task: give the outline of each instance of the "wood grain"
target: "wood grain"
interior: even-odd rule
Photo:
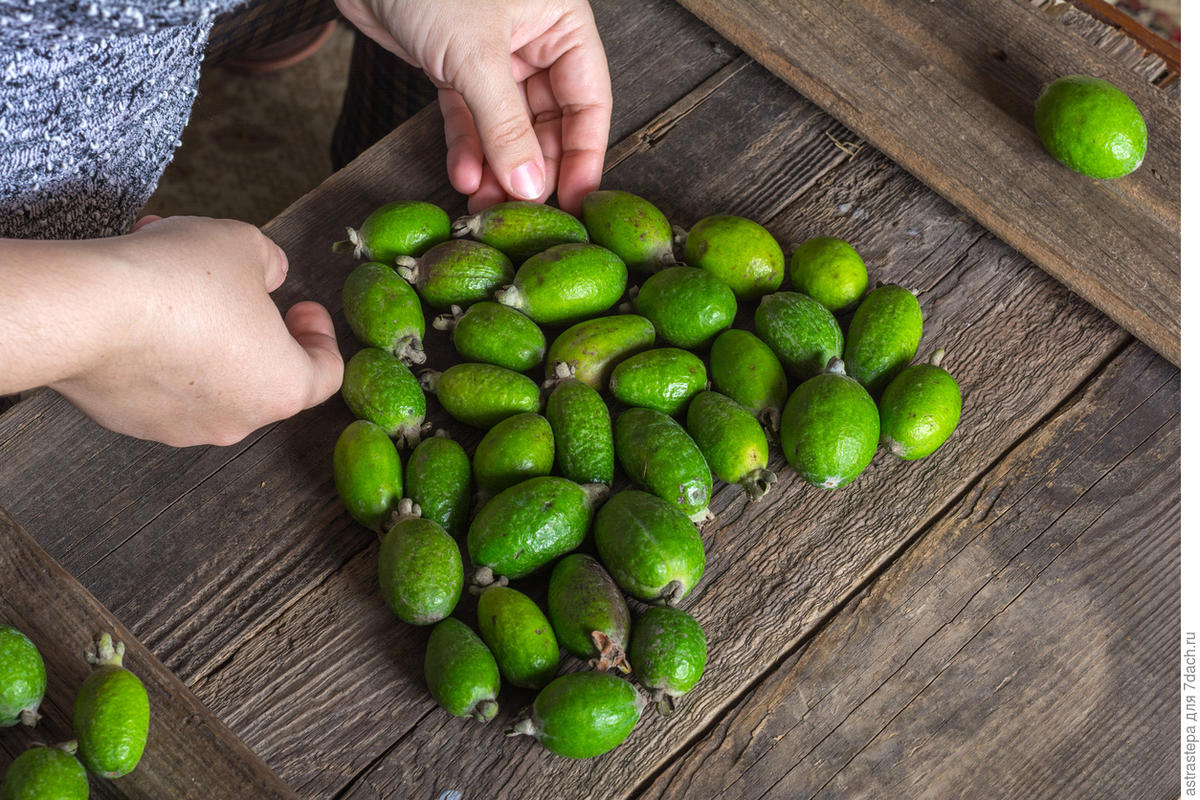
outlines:
[[[932,4],[924,0],[821,0],[801,4],[771,0],[722,3],[715,0],[682,0],[683,4],[787,82],[1173,362],[1179,364],[1180,288],[1180,131],[1178,103],[1065,24],[1021,0],[965,0]],[[1132,175],[1116,181],[1094,181],[1066,170],[1045,153],[1031,125],[1033,103],[1041,87],[1062,75],[1081,72],[1100,76],[1117,84],[1135,100],[1147,120],[1151,140],[1144,165]]]
[[[871,585],[855,595],[817,634],[644,790],[645,798],[876,797],[1168,797],[1177,786],[1176,700],[1159,688],[1175,683],[1179,602],[1179,373],[1144,347],[1136,344],[1123,352],[1062,409],[977,481],[965,495]]]
[[[7,513],[0,509],[0,620],[16,626],[36,643],[46,664],[49,685],[42,709],[44,717],[31,733],[22,728],[0,731],[5,750],[11,757],[19,739],[54,743],[73,738],[70,721],[76,690],[91,670],[83,657],[98,631],[107,631],[126,644],[125,665],[142,679],[150,698],[151,718],[148,745],[137,768],[127,776],[109,782],[92,777],[92,797],[161,800],[165,798],[230,798],[291,798],[295,796],[287,786],[108,612],[105,608],[43,550]],[[9,757],[0,757],[0,766],[7,767]]]

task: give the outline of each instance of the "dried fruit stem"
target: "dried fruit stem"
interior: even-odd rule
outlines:
[[[481,226],[481,215],[477,214],[461,217],[453,222],[451,228],[451,232],[454,237],[473,237],[478,234]]]
[[[122,667],[125,648],[123,642],[115,641],[110,633],[102,631],[95,636],[95,650],[87,652],[85,656],[88,663],[94,666],[109,666]]]
[[[744,476],[740,482],[751,502],[759,501],[769,490],[771,485],[777,481],[777,477],[774,472],[766,468],[760,468]]]
[[[631,673],[631,668],[623,648],[615,641],[602,631],[592,631],[591,636],[600,657],[589,660],[589,666],[597,671],[604,672],[614,667],[625,674]]]

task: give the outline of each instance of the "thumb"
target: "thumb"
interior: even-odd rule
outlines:
[[[493,173],[510,196],[528,200],[537,200],[544,194],[546,180],[545,166],[540,146],[533,129],[528,110],[514,78],[509,55],[500,50],[486,54],[481,65],[465,73],[458,89],[475,120],[485,158]]]
[[[339,390],[343,375],[343,361],[337,345],[333,322],[327,310],[317,302],[303,301],[292,306],[285,315],[284,321],[289,332],[307,354],[311,371],[309,383],[309,394],[304,407],[309,408],[327,399]]]

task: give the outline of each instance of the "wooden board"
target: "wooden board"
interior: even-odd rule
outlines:
[[[137,769],[123,778],[107,781],[91,776],[91,797],[157,800],[188,797],[239,800],[294,797],[294,793],[139,642],[103,606],[45,552],[7,513],[0,509],[0,620],[18,627],[37,644],[46,665],[48,680],[47,693],[41,708],[42,718],[35,728],[0,729],[0,760],[3,766],[34,741],[51,744],[74,738],[70,725],[75,692],[91,670],[83,657],[99,631],[107,631],[126,644],[124,664],[141,678],[149,694],[151,713],[148,743]]]
[[[694,13],[876,147],[1176,364],[1180,357],[1180,103],[1155,87],[1125,59],[1110,58],[1066,23],[1084,14],[1068,8],[1055,19],[1025,0],[958,0],[931,4],[928,0],[821,0],[799,3],[782,0],[680,0]],[[1132,97],[1146,117],[1150,138],[1146,161],[1134,174],[1116,181],[1095,181],[1067,170],[1045,154],[1032,127],[1032,108],[1040,88],[1061,75],[1088,73],[1114,82]]]

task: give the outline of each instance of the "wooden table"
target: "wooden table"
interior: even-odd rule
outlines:
[[[377,597],[374,537],[345,516],[331,484],[332,442],[351,416],[338,398],[229,447],[176,449],[111,435],[50,392],[37,393],[0,417],[0,525],[0,615],[37,630],[53,664],[45,737],[62,736],[78,669],[67,655],[85,646],[89,629],[103,623],[139,640],[134,662],[153,684],[156,720],[146,764],[129,778],[94,788],[95,797],[192,797],[434,798],[467,797],[1169,797],[1177,790],[1178,629],[1180,613],[1180,371],[676,4],[596,3],[613,73],[616,106],[606,185],[644,194],[684,227],[712,212],[738,213],[762,221],[784,244],[820,234],[843,236],[858,245],[875,279],[916,289],[927,320],[920,358],[940,346],[964,391],[963,423],[942,451],[921,462],[903,463],[882,454],[852,487],[829,494],[804,485],[774,456],[781,481],[762,503],[747,505],[738,487],[720,487],[703,535],[709,555],[707,575],[685,604],[709,633],[710,660],[703,680],[669,720],[645,715],[625,746],[584,763],[552,757],[530,740],[504,739],[499,729],[531,695],[505,689],[500,718],[486,727],[445,715],[428,697],[420,670],[427,631],[397,623]],[[380,203],[405,196],[463,208],[444,178],[440,118],[428,108],[273,221],[268,228],[294,265],[278,302],[315,298],[333,309],[344,355],[357,348],[338,311],[348,260],[330,254],[328,245]],[[1123,58],[1087,20],[1067,14],[1057,23],[1115,61]],[[0,767],[29,741],[25,732],[0,730]],[[433,332],[428,345],[434,367],[453,360],[445,335]],[[479,437],[456,426],[469,448]],[[450,425],[434,402],[430,418]]]

